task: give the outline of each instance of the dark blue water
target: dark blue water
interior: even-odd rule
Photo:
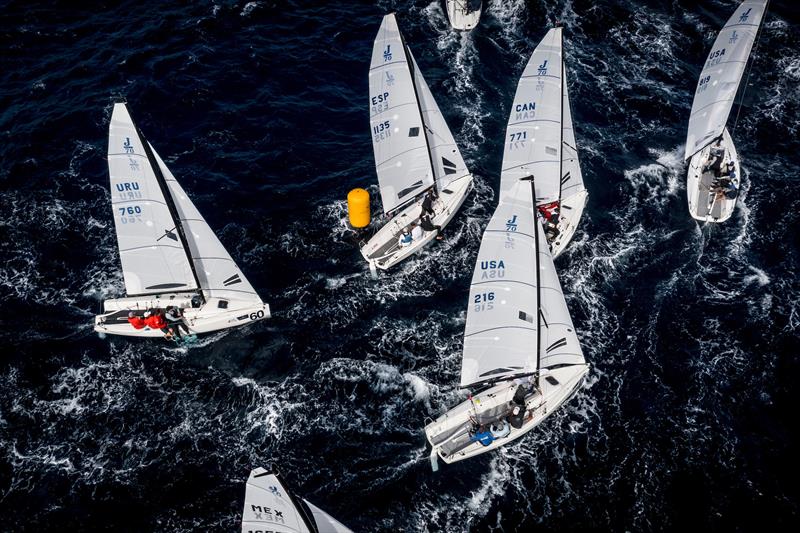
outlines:
[[[800,146],[800,12],[794,1],[772,1],[734,138],[743,161],[744,191],[730,222],[701,228],[687,215],[683,145],[696,77],[717,31],[735,8],[736,2],[588,0],[527,2],[490,0],[480,26],[468,36],[450,32],[439,2],[218,2],[179,6],[132,2],[78,8],[68,2],[45,6],[11,1],[0,12],[0,347],[0,530],[236,531],[250,467],[277,463],[302,494],[358,531],[789,530],[799,522],[796,405],[800,316],[800,197],[797,193]],[[589,203],[575,241],[557,265],[591,372],[579,395],[528,437],[493,454],[430,472],[422,429],[425,420],[461,399],[457,386],[468,286],[482,231],[495,205],[505,124],[519,74],[536,44],[555,21],[563,21],[572,103]],[[188,351],[158,341],[97,338],[90,324],[103,299],[123,294],[113,226],[105,156],[112,97],[126,96],[132,115],[272,309],[273,320],[210,336]],[[376,281],[371,280],[346,225],[345,193],[358,185],[377,192],[368,127],[367,72],[372,42],[384,12],[397,10],[399,23],[476,179],[476,188],[440,243]]]

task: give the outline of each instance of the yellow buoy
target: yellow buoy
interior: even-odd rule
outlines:
[[[357,188],[350,191],[347,196],[349,219],[351,226],[355,228],[363,228],[369,225],[370,221],[370,200],[368,191],[361,188]]]

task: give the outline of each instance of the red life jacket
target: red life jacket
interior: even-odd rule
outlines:
[[[152,329],[161,329],[167,327],[167,322],[162,314],[153,314],[143,320],[145,324]]]
[[[140,316],[134,316],[132,317],[128,317],[128,321],[134,329],[138,330],[143,329],[146,325],[145,319]]]
[[[539,210],[545,218],[545,220],[550,221],[554,213],[559,207],[559,202],[553,202],[539,206],[538,207]]]

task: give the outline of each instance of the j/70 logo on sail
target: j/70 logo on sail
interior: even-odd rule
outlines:
[[[391,45],[387,45],[386,49],[383,53],[384,61],[387,62],[392,60],[392,54],[390,49]]]
[[[538,74],[539,76],[546,75],[547,73],[547,66],[548,60],[545,60],[538,68]]]
[[[134,149],[131,142],[129,137],[125,137],[127,138],[123,144],[123,149],[124,149],[126,153],[134,153]]]
[[[517,230],[517,215],[513,215],[512,219],[507,220],[506,224],[507,230],[508,231],[516,232]]]
[[[746,22],[748,19],[752,8],[748,8],[748,10],[741,15],[739,19],[739,22],[742,23]]]

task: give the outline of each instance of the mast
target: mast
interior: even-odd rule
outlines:
[[[414,92],[416,103],[420,116],[422,122],[424,137],[429,158],[430,167],[433,174],[434,187],[438,196],[438,181],[437,179],[429,141],[427,135],[428,128],[420,104],[420,100],[416,84],[414,78],[414,73],[415,71],[412,62],[408,59],[411,52],[406,43],[403,34],[398,30],[405,53],[405,57],[407,65],[411,74],[411,81]]]
[[[536,194],[533,174],[521,180],[529,180],[531,184],[532,201],[534,226],[533,230],[535,258],[534,265],[535,269],[536,295],[536,352],[537,369],[536,372],[537,378],[537,382],[540,381],[541,371],[540,365],[541,363],[541,287],[539,253],[539,227],[538,210],[536,207]]]
[[[183,247],[189,259],[189,264],[194,278],[197,285],[197,292],[202,295],[202,286],[199,280],[190,248],[187,241],[184,228],[180,220],[174,201],[162,172],[154,156],[149,144],[146,140],[143,134],[131,117],[132,122],[155,176],[164,197],[166,204],[171,215]]]
[[[560,205],[563,183],[563,176],[564,144],[563,134],[564,128],[564,93],[566,81],[565,70],[563,46],[563,28],[559,35],[560,35],[560,51],[562,67],[562,72],[561,81],[562,85],[561,89],[560,108],[560,140],[559,153],[560,157],[559,164],[559,209]],[[537,262],[538,260],[538,253],[537,255]]]

